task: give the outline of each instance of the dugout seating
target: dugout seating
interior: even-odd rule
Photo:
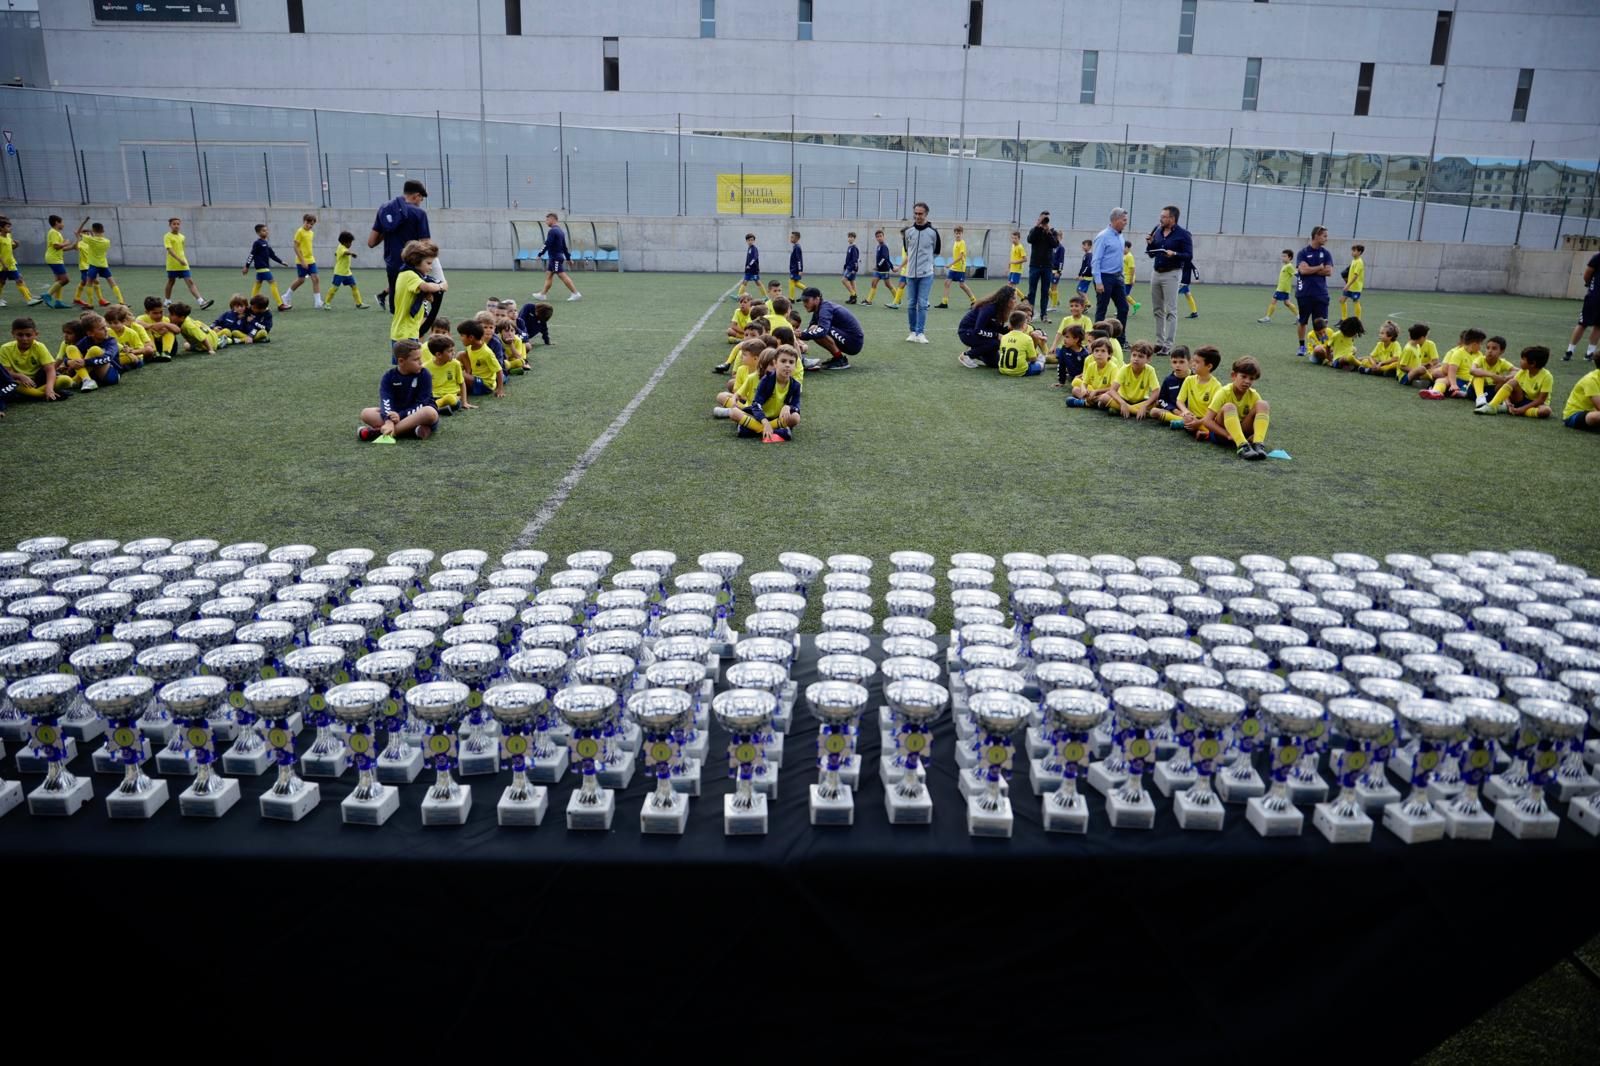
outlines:
[[[615,221],[601,221],[568,219],[564,224],[572,263],[578,268],[622,270],[619,250],[621,226]],[[545,227],[542,221],[518,220],[511,223],[513,230],[513,269],[545,269],[540,255],[545,239]]]

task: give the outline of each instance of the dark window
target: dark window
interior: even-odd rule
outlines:
[[[970,0],[967,28],[969,46],[978,46],[982,44],[983,19],[983,0]]]
[[[620,91],[619,52],[617,37],[604,37],[603,42],[603,91],[612,92]]]
[[[715,38],[715,0],[700,0],[700,38]]]
[[[1520,72],[1512,110],[1511,121],[1518,122],[1526,122],[1528,106],[1535,71],[1530,68],[1522,68]]]
[[[287,0],[287,10],[289,33],[305,34],[304,10],[302,0]]]
[[[519,0],[505,0],[505,13],[506,35],[511,36],[520,36],[522,32],[521,4]]]
[[[1354,109],[1354,115],[1365,116],[1369,114],[1371,93],[1375,67],[1375,63],[1361,63],[1359,73],[1357,90]]]
[[[798,40],[808,41],[813,39],[813,0],[798,0],[798,21],[797,36]]]
[[[1180,15],[1180,25],[1177,50],[1179,54],[1192,54],[1193,50],[1196,16],[1197,0],[1182,0]]]
[[[1095,104],[1098,60],[1098,50],[1087,50],[1083,52],[1080,97],[1080,104]]]
[[[1247,111],[1256,111],[1258,102],[1261,67],[1261,58],[1252,57],[1247,60],[1241,109]]]
[[[1449,44],[1453,14],[1449,11],[1438,11],[1437,16],[1430,61],[1431,65],[1439,66],[1447,64]]]

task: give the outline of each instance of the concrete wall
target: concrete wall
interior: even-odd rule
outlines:
[[[847,231],[856,231],[864,264],[870,268],[874,228],[883,227],[897,255],[899,220],[794,220],[775,217],[694,218],[630,216],[592,219],[618,226],[623,270],[707,272],[734,276],[743,265],[746,232],[756,233],[767,277],[786,276],[789,230],[800,229],[810,277],[832,280],[842,264]],[[22,264],[42,263],[43,233],[50,213],[67,218],[69,232],[85,214],[105,223],[113,242],[112,264],[158,266],[164,262],[161,241],[171,215],[182,216],[191,263],[201,268],[242,266],[256,222],[269,222],[275,247],[292,262],[290,236],[304,212],[294,209],[262,211],[242,208],[98,207],[8,204]],[[1538,251],[1496,246],[1365,240],[1369,284],[1376,290],[1508,293],[1536,297],[1581,298],[1583,269],[1593,252]],[[510,213],[492,210],[435,210],[428,214],[446,268],[503,269],[511,265],[514,252]],[[1204,283],[1269,286],[1277,279],[1282,248],[1300,249],[1304,237],[1201,235],[1195,238],[1197,260]],[[347,228],[357,235],[357,271],[381,270],[381,250],[363,248],[373,220],[373,210],[325,209],[318,212],[318,262],[330,270],[337,233]],[[1005,222],[965,221],[966,239],[976,255],[987,233],[991,277],[1005,258],[1011,226]],[[1349,241],[1336,236],[1330,243],[1337,269],[1348,263]],[[1069,234],[1069,269],[1077,265],[1077,242],[1093,233],[1076,230]],[[954,221],[935,219],[948,245]],[[566,223],[579,229],[588,218],[578,214]],[[1141,281],[1149,270],[1141,264]]]

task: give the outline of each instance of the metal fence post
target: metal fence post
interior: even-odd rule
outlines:
[[[1473,204],[1473,195],[1469,192],[1467,197],[1466,206],[1464,214],[1461,243],[1466,243],[1469,230],[1470,218],[1470,214]],[[1474,175],[1473,186],[1475,189],[1477,167],[1474,165]]]
[[[1234,129],[1230,127],[1227,147],[1224,156],[1224,165],[1223,184],[1219,214],[1219,227],[1217,231],[1219,235],[1225,232],[1225,216],[1228,179],[1231,168],[1231,152],[1234,134]]]
[[[391,154],[385,150],[385,167],[384,167],[386,183],[386,199],[393,199],[392,189],[391,162]]]
[[[744,207],[745,189],[745,165],[741,161],[740,168],[740,179],[739,194],[740,214],[742,217],[745,213]]]
[[[1564,223],[1565,216],[1568,203],[1568,197],[1563,197],[1561,210],[1557,225],[1555,229],[1555,236],[1552,247],[1553,250],[1559,250],[1561,238],[1561,229]]]
[[[203,160],[198,144],[197,125],[194,108],[190,106],[189,110],[191,121],[191,131],[197,166],[197,175],[201,180],[201,203],[204,207],[210,202],[209,187],[208,162]],[[86,179],[83,183],[85,187],[85,203],[87,203],[87,184]]]
[[[270,209],[272,205],[272,199],[270,169],[269,161],[267,152],[263,152],[263,164],[267,205]]]
[[[202,189],[203,203],[215,202],[212,200],[209,179],[209,153],[202,153],[202,177],[203,185]]]
[[[84,204],[90,203],[90,189],[88,184],[87,175],[86,158],[84,150],[80,149],[78,153],[78,161],[80,168],[80,179],[84,192]]]
[[[435,115],[436,121],[436,144],[441,173],[441,180],[443,183],[444,167],[444,154],[442,148],[442,122],[439,110],[436,109]],[[450,192],[448,182],[444,182],[443,197],[444,205],[447,209],[450,205]]]
[[[26,188],[25,177],[20,158],[20,150],[13,155],[17,168],[21,194],[24,204],[28,204],[29,200]]]
[[[625,214],[631,214],[631,185],[630,164],[625,159],[624,164],[625,190]]]
[[[970,209],[971,181],[972,175],[969,167],[966,176],[966,185],[965,204],[963,214],[963,218],[970,218]]]
[[[1119,205],[1124,205],[1123,194],[1126,182],[1127,168],[1127,160],[1130,129],[1130,125],[1125,123],[1125,134],[1121,156],[1121,168],[1119,178]]]
[[[324,176],[324,180],[327,186],[327,206],[332,207],[334,204],[331,177],[332,179],[331,163],[330,156],[326,153],[322,153],[322,169]],[[351,202],[353,206],[353,196]]]
[[[1600,185],[1600,160],[1597,159],[1596,174],[1589,184],[1589,191],[1584,212],[1585,219],[1584,223],[1583,236],[1587,239],[1589,221],[1593,213],[1593,208],[1597,185]]]
[[[141,150],[144,175],[147,189],[147,204],[153,205],[153,197],[151,187],[148,163],[148,154],[147,150]],[[20,172],[20,163],[19,165],[19,174]]]
[[[1323,179],[1324,196],[1321,216],[1319,220],[1319,225],[1325,225],[1326,219],[1326,213],[1333,162],[1334,146],[1336,134],[1330,132],[1330,144],[1327,164],[1324,168]]]
[[[906,131],[903,146],[904,165],[905,169],[901,193],[902,221],[907,217],[906,212],[909,199],[907,193],[911,186],[910,148],[911,144],[911,125],[909,116],[906,122]]]
[[[795,116],[791,112],[791,126],[789,143],[790,148],[791,206],[796,213],[796,217],[803,217],[803,198],[797,176],[795,156]]]
[[[314,135],[318,168],[318,190],[319,206],[324,207],[331,206],[331,189],[330,176],[327,171],[325,165],[326,158],[320,146],[320,126],[317,109],[313,108]]]
[[[1075,228],[1076,200],[1077,195],[1078,177],[1074,175],[1073,180],[1069,218],[1069,228]]]
[[[1248,232],[1248,204],[1254,166],[1253,163],[1247,163],[1245,179],[1240,233],[1245,236]]]
[[[1017,199],[1016,208],[1016,223],[1020,226],[1023,213],[1022,185],[1023,175],[1020,169],[1022,160],[1023,144],[1021,133],[1021,124],[1019,119],[1016,124],[1016,136],[1015,143],[1016,151],[1014,167],[1016,178]],[[964,159],[964,143],[962,149]]]
[[[1522,180],[1522,195],[1513,247],[1520,247],[1520,239],[1527,203],[1529,180],[1531,176],[1531,169],[1536,140],[1530,140],[1528,162],[1523,171]]]
[[[564,113],[558,110],[558,181],[561,185],[559,199],[563,211],[568,209],[565,177],[566,169],[564,165],[565,158],[564,133]]]
[[[682,154],[682,120],[681,111],[677,115],[677,131],[676,135],[677,155],[677,164],[675,177],[677,186],[677,215],[682,216],[685,210],[684,184],[683,180],[684,176]]]

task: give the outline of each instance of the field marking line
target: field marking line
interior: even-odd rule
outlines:
[[[639,390],[598,437],[588,447],[558,483],[555,489],[539,506],[513,542],[513,550],[525,549],[530,546],[561,508],[590,468],[626,426],[635,412],[651,394],[665,375],[714,314],[725,310],[725,300],[734,289],[730,286],[705,312],[660,363]]]

